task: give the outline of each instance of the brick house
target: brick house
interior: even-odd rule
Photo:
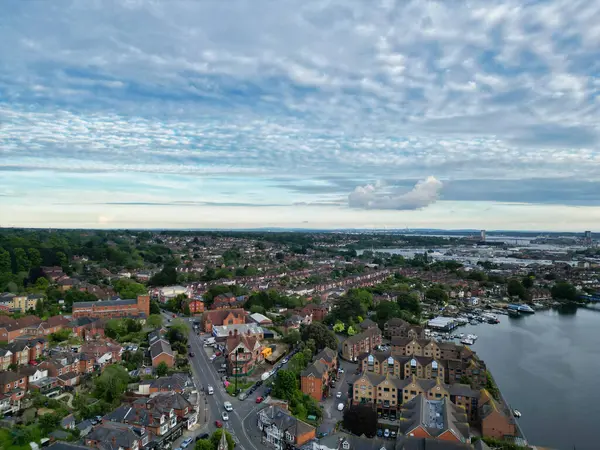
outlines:
[[[329,312],[329,308],[325,305],[312,303],[310,303],[302,307],[294,309],[295,313],[301,316],[312,315],[312,320],[317,321],[322,321]]]
[[[481,424],[481,431],[483,436],[491,437],[499,439],[516,435],[516,427],[515,420],[511,413],[502,406],[500,402],[496,401],[487,390],[482,390],[479,400],[479,417]]]
[[[349,361],[356,361],[360,354],[371,351],[382,343],[382,334],[378,327],[367,328],[365,331],[348,338],[342,343],[342,356]]]
[[[159,339],[150,345],[150,354],[152,362],[152,367],[157,367],[162,361],[169,367],[173,367],[175,364],[175,356],[170,344],[165,339]]]
[[[137,427],[117,422],[104,422],[95,427],[85,438],[85,445],[89,448],[100,448],[104,449],[109,448],[123,450],[139,450],[148,444],[150,440],[150,434],[143,427]]]
[[[226,356],[229,369],[229,373],[233,376],[239,376],[251,374],[257,365],[263,362],[264,358],[262,353],[263,347],[258,337],[241,334],[236,334],[227,338],[226,345]]]
[[[236,309],[206,311],[202,317],[202,324],[204,331],[208,333],[212,332],[212,326],[233,325],[237,325],[246,323],[246,314],[244,308],[238,308]]]
[[[308,442],[316,438],[316,428],[296,418],[280,406],[271,405],[258,412],[258,427],[261,432],[261,439],[262,443],[277,450],[283,450],[291,446],[299,448]]]
[[[14,404],[21,401],[28,389],[28,374],[20,373],[13,371],[4,371],[0,373],[0,393],[10,398],[11,403]]]

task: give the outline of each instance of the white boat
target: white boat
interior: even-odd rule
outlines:
[[[475,341],[467,337],[466,337],[462,339],[461,340],[460,342],[465,345],[469,345],[469,346],[474,344],[475,342]]]
[[[462,333],[460,334],[459,335],[460,340],[461,339],[465,337],[465,335],[466,334]]]
[[[468,337],[467,338],[474,341],[478,339],[478,336],[474,334],[470,334],[466,336]]]
[[[513,411],[513,415],[518,418],[520,418],[522,414],[521,413],[519,410],[514,409]]]

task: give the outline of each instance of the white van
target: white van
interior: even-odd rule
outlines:
[[[209,395],[213,395],[214,394],[214,390],[212,386],[210,385],[208,385],[207,388],[207,392]]]

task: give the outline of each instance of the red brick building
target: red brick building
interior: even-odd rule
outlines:
[[[202,318],[203,324],[203,328],[205,332],[212,332],[212,326],[233,325],[238,325],[246,323],[246,314],[244,308],[238,308],[236,309],[220,310],[208,311],[204,313]]]
[[[192,314],[200,314],[204,312],[205,311],[205,307],[204,302],[200,300],[195,299],[190,301],[188,305],[190,310],[191,315]]]
[[[113,318],[120,317],[148,317],[150,314],[150,298],[146,295],[140,295],[137,299],[115,300],[104,301],[82,302],[74,303],[72,307],[72,316],[76,319],[82,317]]]

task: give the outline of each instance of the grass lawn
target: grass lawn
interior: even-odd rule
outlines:
[[[254,384],[252,381],[242,382],[243,381],[238,381],[237,385],[238,389],[240,389],[243,391],[247,389]],[[235,388],[235,380],[234,380],[230,382],[231,383],[227,386],[226,390],[228,394],[233,396],[233,395]]]

